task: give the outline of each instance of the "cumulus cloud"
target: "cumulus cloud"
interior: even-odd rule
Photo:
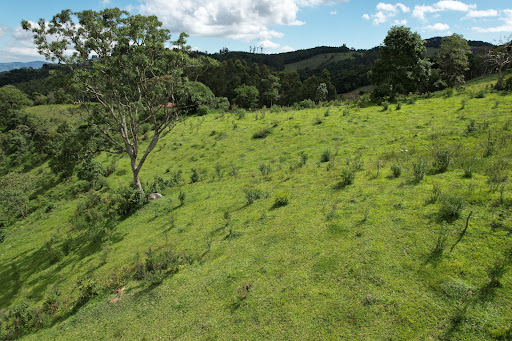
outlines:
[[[431,31],[448,31],[450,28],[450,26],[446,24],[441,23],[437,23],[433,25],[429,25],[423,28],[426,30]]]
[[[498,16],[498,11],[493,9],[489,9],[491,10],[472,10],[468,12],[465,18],[477,18],[494,17]]]
[[[373,23],[376,25],[380,24],[385,23],[391,20],[401,13],[406,13],[410,12],[410,8],[405,5],[401,3],[391,4],[380,2],[376,7],[377,12],[371,16],[368,14],[363,15],[363,19],[368,20],[373,19]]]
[[[487,28],[479,27],[473,27],[473,30],[483,33],[508,33],[512,32],[512,9],[506,9],[502,11],[503,13],[500,19],[503,23],[504,24],[492,27],[485,27]]]
[[[472,10],[476,10],[477,5],[473,4],[467,4],[463,2],[459,1],[449,0],[443,0],[431,5],[433,6],[419,5],[415,6],[413,12],[413,16],[417,18],[422,20],[426,20],[426,14],[439,12],[450,11],[468,12]]]
[[[283,34],[269,27],[302,25],[306,23],[296,19],[300,8],[332,4],[346,0],[206,0],[144,0],[139,9],[140,13],[146,15],[157,15],[166,28],[174,32],[186,32],[191,35],[197,36],[235,39],[248,41],[257,40],[263,43],[270,41],[275,38],[282,38]]]

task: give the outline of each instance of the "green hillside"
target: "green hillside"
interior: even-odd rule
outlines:
[[[285,71],[294,71],[308,68],[312,69],[323,68],[329,64],[345,60],[352,58],[357,55],[362,55],[355,52],[341,52],[336,53],[330,53],[320,54],[307,59],[285,65]]]
[[[398,104],[375,106],[363,99],[337,106],[301,110],[281,109],[219,113],[184,118],[170,135],[160,141],[140,173],[146,188],[159,189],[164,198],[150,202],[131,215],[113,223],[97,212],[97,202],[116,200],[115,194],[132,180],[128,158],[103,154],[97,160],[112,172],[91,190],[75,177],[61,182],[44,163],[30,171],[36,185],[31,196],[32,214],[6,228],[6,240],[0,244],[0,303],[3,319],[0,337],[10,339],[17,330],[29,329],[24,339],[87,340],[179,339],[309,340],[330,339],[361,340],[443,339],[474,340],[508,339],[512,333],[512,278],[511,274],[512,190],[510,186],[512,155],[512,94],[487,90],[495,79],[485,77],[455,91],[450,89],[432,95],[402,98]],[[105,218],[110,230],[102,240],[90,238]],[[33,114],[45,115],[58,109],[41,106],[30,109]],[[75,212],[90,212],[89,221]]]

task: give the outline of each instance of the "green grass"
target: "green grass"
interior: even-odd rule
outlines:
[[[166,179],[181,168],[185,185],[162,190],[163,198],[150,203],[117,226],[111,242],[98,247],[90,246],[83,232],[75,230],[69,221],[80,198],[67,195],[76,180],[56,184],[51,190],[55,209],[47,214],[40,210],[7,229],[8,238],[0,246],[0,308],[5,309],[23,301],[40,307],[49,289],[57,286],[61,292],[62,317],[55,325],[28,335],[27,339],[256,339],[454,339],[477,340],[492,339],[510,328],[512,287],[510,271],[500,275],[500,287],[491,287],[487,272],[511,246],[512,189],[508,184],[501,203],[499,191],[489,191],[487,171],[497,160],[512,162],[512,96],[489,92],[482,99],[469,96],[486,87],[493,79],[485,78],[448,97],[441,93],[395,109],[383,112],[380,106],[361,108],[331,107],[329,116],[323,118],[325,108],[275,113],[248,113],[242,120],[229,113],[187,118],[154,149],[141,173],[142,182],[152,181],[156,175]],[[197,261],[166,277],[159,286],[131,279],[119,284],[126,287],[118,303],[110,303],[117,295],[107,288],[113,276],[134,265],[138,254],[141,260],[148,248],[192,255]],[[443,192],[463,197],[464,205],[459,218],[449,222],[439,217],[440,202],[429,202],[434,184]],[[76,284],[78,279],[94,279],[101,293],[72,314],[66,313],[78,295]],[[59,246],[67,236],[75,240],[72,252],[51,265],[44,244],[55,234]],[[116,159],[116,172],[106,179],[113,190],[131,180],[127,158]],[[446,172],[435,174],[431,172],[434,150],[440,146],[452,150],[452,160]],[[412,164],[422,157],[428,161],[429,171],[423,180],[415,183]],[[351,185],[338,188],[344,169],[358,169]],[[452,252],[448,251],[463,229],[468,212],[473,211],[468,231]],[[257,188],[263,195],[251,204],[247,204],[244,188]],[[274,125],[266,139],[253,139],[254,132]],[[494,142],[494,153],[484,158],[489,133]],[[472,161],[473,178],[464,178],[464,164]],[[391,166],[400,165],[402,172],[399,178],[392,178]],[[191,168],[199,170],[199,182],[190,183]],[[332,151],[330,162],[319,162],[323,151]],[[286,192],[287,205],[275,205],[276,198]],[[472,119],[476,122],[477,132],[465,134]],[[113,158],[102,155],[97,159],[109,165]],[[263,176],[259,165],[269,165],[271,170]],[[228,175],[232,164],[239,169],[236,176]],[[43,164],[40,179],[48,176],[49,170]],[[307,155],[307,162],[299,166],[302,151]],[[183,206],[178,197],[180,192],[187,193]],[[313,125],[315,117],[323,116],[322,124]],[[469,99],[461,110],[461,98]]]
[[[315,56],[298,62],[285,65],[285,71],[293,71],[307,68],[314,69],[325,66],[328,64],[353,58],[358,54],[354,52],[347,52],[345,53],[330,53],[320,54]]]

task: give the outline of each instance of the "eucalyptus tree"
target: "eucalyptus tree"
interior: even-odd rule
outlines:
[[[89,10],[78,12],[64,10],[56,15],[49,21],[41,18],[36,25],[23,20],[22,27],[26,30],[31,31],[38,50],[48,60],[66,65],[70,69],[68,83],[75,96],[79,96],[89,113],[88,122],[104,134],[112,145],[104,150],[115,153],[125,153],[130,157],[134,186],[144,194],[139,175],[143,164],[160,139],[169,133],[177,124],[181,107],[178,95],[187,82],[183,72],[188,68],[197,67],[206,60],[189,57],[189,48],[186,44],[186,34],[182,33],[172,49],[166,47],[170,42],[170,32],[162,28],[162,24],[156,16],[132,15],[117,8],[98,11]],[[149,143],[140,145],[141,129],[142,124],[150,124],[152,135]]]

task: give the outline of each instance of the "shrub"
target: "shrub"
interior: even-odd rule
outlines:
[[[462,197],[455,194],[447,193],[440,196],[439,200],[440,204],[439,209],[439,214],[440,218],[446,221],[451,221],[457,219],[460,215],[460,213],[464,205],[464,201]]]
[[[271,128],[267,127],[262,129],[261,129],[255,132],[252,137],[253,137],[253,139],[265,138],[271,132]]]
[[[245,187],[244,192],[247,202],[248,205],[252,204],[254,201],[260,199],[263,195],[262,191],[258,189],[252,188],[246,188]]]
[[[259,165],[259,169],[260,171],[262,176],[266,176],[270,175],[270,174],[272,170],[270,165],[261,164]]]
[[[437,173],[442,173],[446,171],[451,161],[451,152],[447,149],[441,149],[443,150],[436,149],[433,153],[433,157],[434,159],[433,164],[434,172]]]
[[[414,162],[413,163],[413,173],[414,181],[416,182],[420,182],[425,177],[427,170],[427,163],[425,159],[420,158]]]
[[[122,187],[116,192],[117,212],[118,214],[125,217],[131,215],[146,204],[147,200],[139,190],[133,187]]]
[[[186,197],[186,193],[182,191],[181,190],[178,197],[179,199],[181,207],[182,205],[183,207]]]
[[[313,108],[315,107],[315,103],[314,101],[310,99],[305,99],[307,100],[304,100],[299,103],[299,107],[305,109]]]
[[[342,171],[341,176],[341,180],[335,187],[340,189],[350,185],[353,184],[355,176],[355,171],[352,167],[352,169],[348,168],[346,168]]]
[[[195,183],[199,181],[199,174],[197,170],[198,169],[193,168],[191,169],[191,173],[190,180],[191,178],[191,183]]]
[[[332,154],[330,150],[326,150],[321,154],[320,161],[321,162],[327,162],[331,160],[332,156]]]
[[[395,164],[391,166],[392,177],[395,178],[397,178],[401,176],[402,170],[400,166],[396,164]]]
[[[276,195],[274,203],[274,207],[280,207],[288,205],[289,201],[289,194],[285,192],[281,192]]]
[[[383,111],[387,111],[389,109],[390,103],[387,101],[383,101],[381,104],[381,105],[383,109]]]
[[[486,94],[486,91],[483,89],[479,90],[474,96],[476,98],[485,98]]]
[[[402,104],[399,100],[396,105],[396,110],[401,110],[402,106]]]
[[[89,158],[85,160],[76,168],[77,172],[77,179],[91,182],[99,179],[100,177],[105,175],[105,170],[100,162],[99,162]]]
[[[477,130],[476,123],[475,125],[475,120],[471,120],[469,124],[467,126],[465,132],[466,135],[470,135],[476,132]]]

